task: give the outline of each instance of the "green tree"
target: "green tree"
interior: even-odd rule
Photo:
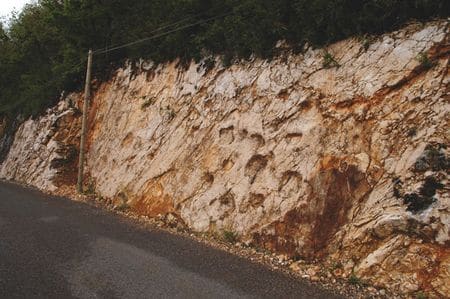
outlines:
[[[116,46],[186,26],[187,28],[146,42],[104,53],[98,51],[94,60],[94,74],[99,79],[107,79],[110,74],[127,59],[151,59],[158,63],[179,58],[184,63],[214,54],[222,55],[228,63],[234,58],[247,58],[252,55],[269,58],[274,54],[274,46],[278,40],[286,40],[295,48],[300,48],[306,42],[318,46],[354,35],[381,33],[398,27],[412,19],[423,21],[438,17],[449,17],[450,1],[444,0],[201,0],[40,0],[36,5],[27,5],[23,11],[9,20],[7,28],[0,24],[0,114],[18,115],[36,115],[55,102],[63,90],[70,91],[79,90],[83,83],[87,49],[110,49]]]

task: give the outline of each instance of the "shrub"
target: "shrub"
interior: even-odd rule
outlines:
[[[362,46],[365,51],[367,51],[372,43],[374,42],[374,37],[367,35],[362,35],[364,36],[360,36],[358,39]]]
[[[404,203],[408,205],[407,210],[416,213],[420,212],[426,209],[433,203],[437,200],[434,196],[436,194],[436,190],[443,189],[444,185],[438,181],[434,176],[430,176],[426,177],[424,182],[418,193],[411,193],[405,194],[403,199]]]
[[[340,66],[338,62],[335,59],[333,55],[328,52],[325,52],[323,56],[323,60],[322,64],[324,68],[340,67],[338,66]]]
[[[420,291],[416,293],[415,296],[416,299],[427,299],[428,297],[426,294],[421,291]]]
[[[436,199],[432,197],[429,198],[421,196],[416,193],[409,193],[404,195],[403,201],[407,206],[407,211],[414,212],[412,213],[417,213],[424,210],[429,207],[432,203],[434,203]]]
[[[421,67],[426,70],[431,69],[433,66],[434,68],[435,63],[429,58],[427,54],[422,52],[422,53],[419,54],[416,59],[417,59],[420,64]]]
[[[131,5],[129,0],[102,1],[84,0],[40,0],[35,4],[26,6],[24,10],[10,19],[7,27],[0,24],[0,115],[36,115],[56,102],[63,90],[68,92],[80,90],[84,82],[86,55],[89,48],[102,50],[151,36],[156,32],[161,33],[186,27],[182,30],[162,36],[151,42],[137,44],[110,52],[95,55],[93,67],[94,77],[105,81],[125,60],[152,59],[156,64],[179,58],[184,66],[193,59],[199,61],[203,56],[221,55],[226,66],[237,58],[246,59],[253,55],[265,58],[272,58],[276,41],[285,40],[295,49],[301,49],[306,42],[314,46],[321,46],[354,35],[378,34],[395,29],[411,19],[425,21],[437,17],[447,18],[450,10],[450,0],[364,0],[360,1],[350,0],[211,0],[181,0],[163,1],[133,0]],[[327,55],[323,64],[328,67],[337,66],[336,61]],[[431,63],[426,55],[418,55],[422,65],[430,67]],[[368,42],[364,42],[364,47],[368,47]],[[213,65],[208,63],[207,69]]]
[[[85,184],[85,190],[83,192],[84,195],[96,195],[95,185],[95,181],[92,179],[88,179],[86,183]]]
[[[117,211],[124,212],[130,209],[130,206],[126,203],[120,203],[119,205],[115,207],[116,212]]]
[[[420,190],[420,194],[426,197],[431,197],[435,195],[436,194],[436,190],[445,188],[444,187],[444,185],[438,181],[435,177],[431,176],[429,176],[425,178],[425,181],[423,185]]]
[[[154,99],[153,99],[149,98],[151,99],[147,99],[142,103],[141,107],[141,110],[144,110],[150,106],[154,103]]]
[[[223,233],[223,240],[229,243],[231,243],[233,244],[237,242],[239,237],[237,233],[233,231],[228,230],[224,230]]]
[[[170,121],[174,119],[176,115],[175,111],[169,106],[163,107],[162,105],[160,108],[160,113],[164,118],[165,120],[170,122]]]
[[[414,165],[414,171],[419,172],[424,172],[431,169],[431,170],[436,171],[446,170],[450,164],[449,160],[446,156],[443,150],[447,146],[444,144],[438,144],[436,145],[428,144],[422,154],[417,160]]]
[[[348,279],[348,282],[353,285],[362,285],[362,282],[360,278],[358,278],[354,272],[352,272]]]
[[[411,138],[412,137],[413,137],[417,135],[417,128],[415,127],[408,129],[407,136]]]

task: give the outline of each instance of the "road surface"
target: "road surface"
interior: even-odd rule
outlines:
[[[175,236],[163,231],[145,229],[125,218],[85,204],[45,195],[37,191],[0,181],[0,298],[309,298],[339,298],[318,288],[244,259],[207,246],[185,237]]]

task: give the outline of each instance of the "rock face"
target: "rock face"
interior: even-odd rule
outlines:
[[[59,186],[76,184],[75,175],[78,155],[79,133],[81,125],[80,110],[75,107],[76,100],[69,97],[52,109],[48,110],[46,115],[36,120],[31,119],[24,122],[18,129],[15,135],[14,141],[6,158],[1,165],[0,170],[0,177],[32,185],[47,191],[55,191]]]
[[[407,293],[423,289],[436,296],[448,296],[450,273],[450,202],[448,177],[449,163],[449,82],[448,65],[450,48],[447,21],[416,25],[379,37],[368,47],[356,39],[345,40],[323,49],[308,49],[302,54],[294,55],[287,51],[270,61],[256,59],[226,67],[192,63],[186,70],[173,63],[155,66],[144,62],[118,70],[113,79],[100,85],[95,93],[90,118],[87,169],[96,192],[104,197],[126,203],[139,213],[151,216],[169,213],[178,214],[188,226],[197,231],[229,230],[237,232],[243,240],[288,255],[339,261],[344,276],[355,275],[374,284]],[[38,120],[25,122],[17,132],[14,144],[0,172],[3,177],[19,180],[50,190],[73,181],[60,179],[66,166],[55,161],[73,161],[59,152],[78,143],[72,130],[79,128],[79,120],[71,109],[62,105]],[[323,56],[331,56],[340,66],[328,68]]]

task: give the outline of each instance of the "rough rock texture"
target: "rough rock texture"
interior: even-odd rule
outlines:
[[[450,202],[448,177],[449,165],[449,82],[448,65],[450,48],[447,21],[409,27],[378,38],[366,49],[358,39],[345,40],[323,49],[309,49],[295,56],[287,51],[271,61],[256,60],[236,64],[228,68],[193,63],[185,70],[174,63],[156,66],[144,62],[118,70],[113,79],[99,86],[95,93],[90,118],[90,129],[87,169],[98,194],[128,205],[139,213],[152,216],[174,212],[195,231],[229,230],[239,233],[243,240],[278,252],[300,257],[331,259],[341,263],[343,276],[355,275],[374,284],[407,293],[424,290],[435,296],[449,296],[450,262]],[[26,121],[16,134],[16,140],[0,172],[5,177],[24,181],[45,189],[55,188],[59,175],[53,161],[60,159],[59,148],[68,142],[53,144],[58,138],[50,134],[52,125],[61,119],[66,123],[54,132],[64,131],[61,136],[74,136],[66,132],[78,127],[78,119],[61,108],[36,121]],[[324,52],[330,52],[340,67],[324,68]]]
[[[80,110],[75,106],[76,100],[69,97],[58,104],[55,108],[48,110],[46,115],[36,120],[29,119],[22,124],[16,132],[14,142],[5,161],[1,164],[0,171],[0,177],[21,182],[35,186],[47,191],[54,191],[58,186],[74,184],[76,182],[74,174],[76,169],[78,154],[79,137],[78,136],[81,124],[80,115]]]

